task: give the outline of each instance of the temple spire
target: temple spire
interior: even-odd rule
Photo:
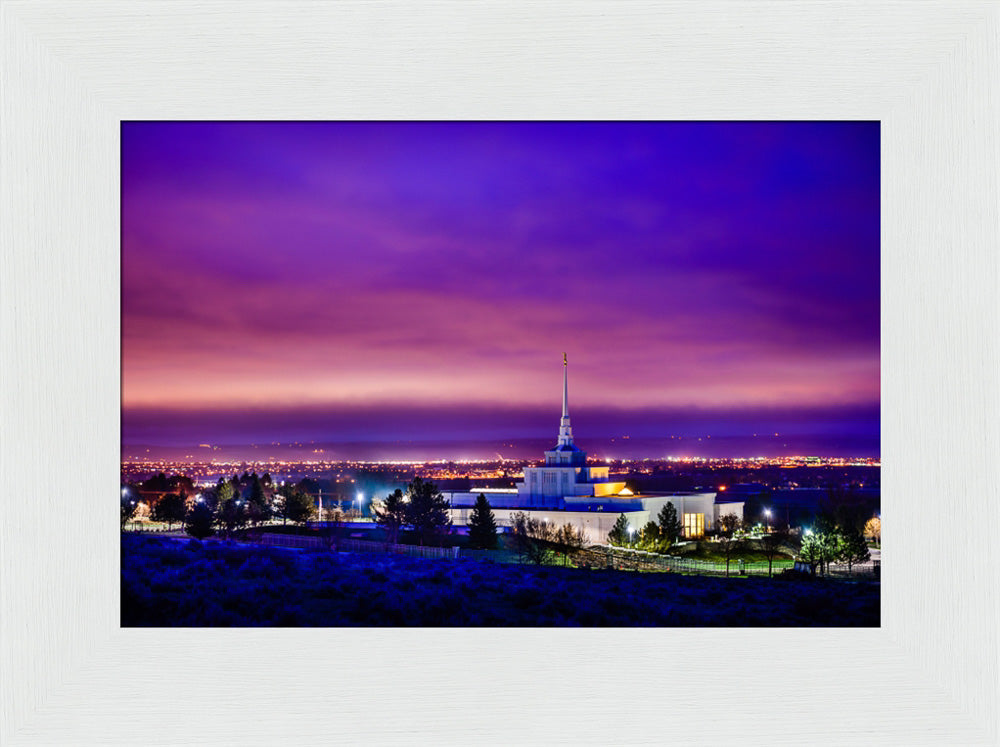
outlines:
[[[562,405],[562,418],[569,418],[568,409],[568,366],[566,353],[564,351],[564,383]]]
[[[568,365],[566,353],[564,353],[564,381],[562,407],[562,415],[560,423],[558,442],[558,446],[566,445],[573,446],[573,441],[572,431],[568,409]]]

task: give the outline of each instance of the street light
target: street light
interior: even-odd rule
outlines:
[[[362,506],[364,499],[364,495],[362,492],[358,492],[356,497],[358,502],[359,508],[359,519],[362,512]]]
[[[764,508],[763,512],[767,520],[767,531],[770,532],[770,526],[771,510],[768,508]]]

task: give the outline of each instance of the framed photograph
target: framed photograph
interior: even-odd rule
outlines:
[[[504,4],[7,2],[2,9],[2,266],[3,473],[8,480],[2,536],[2,742],[22,744],[496,743],[842,744],[860,739],[909,744],[995,744],[1000,738],[996,592],[989,571],[1000,496],[991,472],[998,445],[997,255],[1000,100],[1000,6],[991,2],[896,5],[563,3]],[[835,122],[877,125],[880,160],[880,461],[886,530],[877,628],[503,628],[499,627],[231,628],[122,626],[121,543],[109,514],[120,484],[124,436],[142,424],[123,413],[122,373],[143,380],[123,355],[128,309],[138,304],[123,251],[129,122],[396,122],[452,122]],[[535,497],[546,495],[545,480],[576,459],[565,386],[557,444],[540,469]],[[147,295],[150,314],[178,318],[199,299]],[[146,165],[194,158],[191,139],[164,144]],[[185,373],[157,364],[160,392],[185,389]],[[849,256],[836,270],[844,279],[868,269]],[[202,159],[226,157],[225,127]],[[137,402],[156,407],[156,386],[135,389]],[[205,205],[212,183],[181,188]],[[709,527],[698,524],[694,509],[680,523],[688,535]],[[175,238],[199,227],[172,225]]]

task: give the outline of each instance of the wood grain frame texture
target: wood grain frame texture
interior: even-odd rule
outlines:
[[[0,613],[3,744],[662,744],[996,744],[998,739],[998,458],[1000,190],[1000,14],[997,3],[494,2],[12,2],[2,2],[2,221],[2,547]],[[119,476],[119,124],[122,119],[873,119],[882,121],[882,367],[885,547],[882,627],[868,630],[597,629],[143,630],[119,628],[119,553],[113,511]]]

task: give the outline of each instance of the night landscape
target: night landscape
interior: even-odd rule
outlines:
[[[122,264],[121,623],[125,626],[824,626],[879,626],[881,559],[879,125],[873,122],[126,122],[122,124]]]

